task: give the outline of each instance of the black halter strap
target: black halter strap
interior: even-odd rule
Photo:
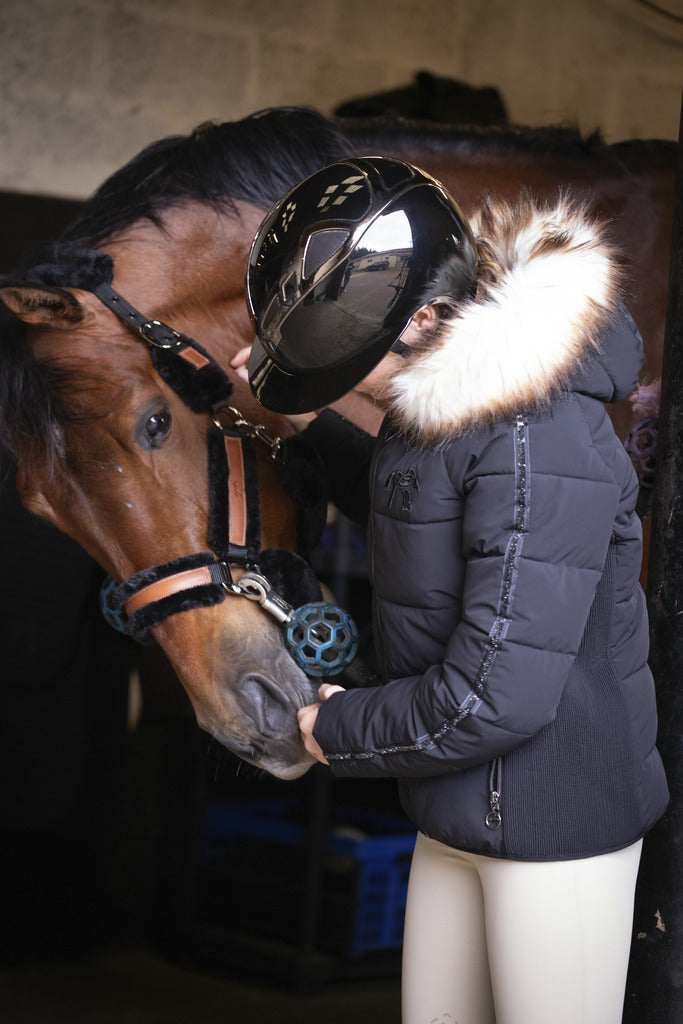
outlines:
[[[194,412],[207,412],[228,399],[233,389],[231,381],[215,359],[193,339],[179,332],[160,321],[146,317],[106,282],[102,282],[93,287],[93,292],[119,319],[148,344],[153,364],[158,373]]]

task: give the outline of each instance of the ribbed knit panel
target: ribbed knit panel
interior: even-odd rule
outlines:
[[[502,804],[506,852],[510,858],[555,859],[593,855],[632,842],[638,834],[629,722],[618,679],[608,655],[609,626],[615,599],[615,550],[611,545],[576,660],[568,678],[558,709],[555,723],[503,759]]]

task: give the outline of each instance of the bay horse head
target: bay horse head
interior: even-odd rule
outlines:
[[[317,687],[287,654],[278,623],[240,589],[241,575],[255,564],[293,606],[320,596],[317,581],[304,560],[290,553],[302,549],[301,517],[293,491],[302,489],[272,456],[288,444],[286,422],[256,406],[247,387],[224,372],[233,353],[252,339],[242,291],[249,244],[265,212],[291,184],[341,153],[345,145],[317,114],[280,112],[154,144],[104,184],[48,259],[3,282],[1,438],[16,466],[18,492],[26,508],[74,538],[123,587],[119,597],[138,632],[152,631],[190,698],[199,725],[241,758],[283,779],[300,776],[312,764],[300,741],[295,711],[315,698]],[[175,586],[188,573],[188,586]]]

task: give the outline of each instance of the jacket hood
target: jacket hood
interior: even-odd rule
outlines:
[[[564,196],[553,207],[540,207],[526,196],[518,203],[489,199],[469,221],[478,244],[481,272],[476,296],[463,302],[432,339],[418,344],[391,382],[388,398],[392,421],[417,443],[430,444],[500,420],[521,411],[546,406],[559,390],[578,390],[609,402],[625,397],[635,385],[641,360],[635,345],[631,354],[613,341],[603,346],[619,302],[620,272],[604,226],[591,217],[583,207]]]

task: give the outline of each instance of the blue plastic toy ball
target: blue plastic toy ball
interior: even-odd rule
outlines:
[[[286,643],[294,659],[308,676],[325,676],[338,674],[356,657],[358,643],[358,630],[353,620],[344,610],[333,604],[325,602],[314,602],[299,607],[286,625]]]
[[[115,580],[108,574],[101,585],[99,599],[101,612],[109,625],[121,633],[134,639],[143,646],[150,646],[154,644],[153,638],[148,635],[144,637],[137,636],[131,632],[128,623],[128,619],[124,611],[115,607],[113,603],[113,594],[117,587]]]
[[[116,608],[113,603],[113,594],[117,585],[114,579],[110,576],[106,576],[101,586],[100,593],[100,609],[105,619],[114,629],[127,635],[130,635],[127,626],[127,618],[124,612]]]

